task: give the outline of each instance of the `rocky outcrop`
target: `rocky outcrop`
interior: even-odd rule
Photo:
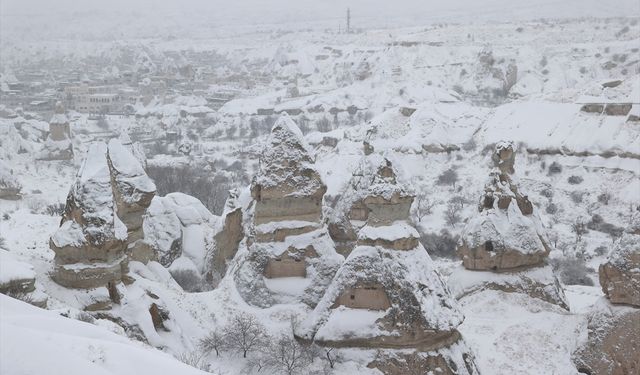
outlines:
[[[66,287],[87,289],[106,288],[108,292],[96,294],[107,298],[88,302],[86,309],[100,309],[108,307],[111,302],[118,303],[120,297],[117,286],[121,281],[129,281],[127,276],[129,259],[145,261],[156,257],[144,242],[142,225],[145,212],[155,194],[155,185],[147,176],[136,158],[117,140],[111,140],[108,147],[105,143],[95,143],[90,146],[86,158],[68,195],[60,227],[50,238],[50,247],[55,253],[55,268],[51,276],[57,283]]]
[[[600,283],[606,299],[602,299],[596,303],[589,314],[587,332],[587,340],[581,344],[573,356],[578,372],[592,375],[601,374],[624,375],[640,373],[640,307],[640,235],[634,233],[636,228],[631,228],[627,233],[623,234],[610,253],[607,262],[600,266]]]
[[[498,290],[509,293],[520,293],[569,309],[563,289],[557,280],[550,266],[545,263],[551,249],[541,222],[533,205],[526,195],[521,194],[511,175],[515,170],[515,150],[512,144],[507,142],[501,142],[496,145],[492,158],[494,166],[479,202],[477,215],[470,219],[462,232],[457,251],[465,268],[456,271],[449,280],[457,298],[488,289]],[[464,270],[491,271],[475,273]]]
[[[587,340],[580,345],[578,349],[573,355],[573,360],[579,373],[591,375],[630,375],[640,373],[640,320],[640,309],[623,306],[615,306],[603,299],[597,302],[589,315],[587,329]]]
[[[228,211],[227,218],[230,232],[221,231],[216,238],[216,259],[214,267],[219,269],[218,274],[225,267],[228,257],[238,249],[234,261],[237,265],[233,275],[238,291],[247,303],[262,307],[268,307],[276,303],[291,302],[302,302],[314,306],[344,258],[336,253],[335,246],[322,219],[322,202],[326,187],[314,165],[314,157],[312,151],[294,122],[285,115],[278,119],[273,128],[260,161],[260,168],[251,185],[249,197],[242,196],[241,201],[251,200],[241,212]],[[296,292],[286,292],[277,289],[277,280],[283,278],[298,278]],[[242,230],[239,225],[243,218],[247,218]],[[240,233],[244,233],[245,238],[239,240]]]
[[[640,308],[640,235],[629,233],[624,233],[612,250],[607,262],[599,266],[599,277],[603,292],[610,301],[615,304],[624,304],[634,306]]]
[[[470,219],[461,236],[461,242],[457,250],[463,262],[464,268],[475,270],[490,270],[498,272],[526,267],[537,266],[543,264],[551,249],[546,238],[542,225],[538,217],[534,213],[534,207],[526,195],[521,194],[510,176],[514,169],[515,152],[511,144],[502,142],[497,145],[492,158],[496,169],[491,173],[478,207],[479,214]]]
[[[274,125],[260,161],[260,168],[251,185],[251,195],[255,202],[254,220],[256,225],[278,221],[302,221],[319,222],[322,216],[322,198],[327,189],[313,165],[314,161],[312,152],[309,146],[304,140],[302,134],[293,121],[285,115],[280,117]]]
[[[477,370],[469,350],[457,329],[464,319],[436,271],[429,256],[418,240],[417,231],[409,223],[409,211],[403,206],[414,199],[398,182],[395,171],[389,160],[369,157],[379,165],[362,201],[369,208],[365,225],[359,229],[357,244],[340,268],[312,313],[296,329],[295,334],[298,339],[327,347],[373,349],[379,354],[368,366],[390,374],[403,374],[407,371],[421,370],[425,373],[440,371],[453,374],[476,374]],[[456,354],[449,349],[457,347]]]
[[[69,193],[60,228],[51,236],[50,247],[55,253],[55,268],[52,278],[61,285],[74,288],[92,288],[105,286],[110,282],[119,282],[126,271],[127,261],[125,252],[127,243],[127,228],[116,214],[116,206],[114,201],[109,166],[107,162],[107,146],[103,143],[97,143],[90,146],[87,156]]]

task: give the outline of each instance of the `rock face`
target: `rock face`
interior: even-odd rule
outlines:
[[[611,252],[608,261],[600,266],[599,271],[600,282],[604,294],[613,304],[625,304],[640,308],[640,235],[629,233],[624,233]]]
[[[116,284],[126,279],[127,268],[130,255],[139,260],[139,248],[143,246],[142,222],[144,213],[155,193],[155,186],[146,175],[136,159],[116,140],[112,140],[108,146],[103,143],[96,143],[90,146],[86,158],[68,195],[60,227],[50,238],[50,247],[55,253],[55,267],[52,277],[57,283],[66,287],[87,289],[107,287],[112,301],[117,302]],[[108,303],[99,303],[101,307]]]
[[[295,335],[301,340],[328,347],[378,349],[378,356],[368,367],[377,368],[387,374],[402,374],[421,369],[424,373],[435,372],[438,367],[444,373],[477,374],[473,358],[457,330],[464,319],[455,301],[436,272],[426,251],[417,240],[417,231],[408,223],[409,213],[403,206],[413,198],[396,182],[396,173],[388,160],[384,159],[369,190],[370,195],[363,201],[374,205],[367,218],[366,225],[359,230],[357,245],[340,268],[312,313],[296,328]],[[377,210],[375,205],[385,205],[387,210]],[[449,349],[454,346],[458,348],[455,352]],[[370,196],[378,199],[368,200]]]
[[[118,216],[127,228],[127,234],[128,252],[133,260],[145,262],[155,258],[152,250],[143,240],[144,236],[143,229],[143,217],[157,191],[155,185],[147,175],[139,161],[119,140],[112,139],[109,143],[107,156],[116,207]]]
[[[399,249],[411,249],[416,246],[419,236],[415,228],[401,224],[398,228],[403,228],[408,236],[391,240],[384,229],[397,221],[406,221],[409,217],[410,209],[414,199],[413,195],[403,186],[397,183],[396,173],[390,161],[377,155],[370,155],[355,174],[329,220],[329,227],[331,235],[336,243],[341,254],[348,255],[357,244],[374,246],[379,245]]]
[[[609,254],[608,261],[600,266],[600,282],[604,293],[608,300],[603,299],[596,303],[589,315],[587,340],[583,343],[574,354],[574,362],[579,372],[586,374],[601,374],[624,375],[640,373],[640,305],[640,236],[632,229],[621,237]]]
[[[93,288],[107,285],[107,283],[121,281],[123,272],[126,272],[127,262],[125,251],[127,242],[127,228],[116,214],[116,206],[114,201],[109,168],[107,161],[107,146],[102,142],[90,146],[87,156],[69,193],[60,227],[51,238],[50,245],[55,254],[55,270],[52,276],[55,281],[63,286],[77,288]]]
[[[235,229],[230,233],[221,232],[217,239],[217,267],[222,268],[222,263],[238,248],[234,261],[239,265],[234,272],[234,280],[241,295],[248,303],[262,307],[267,307],[279,302],[300,301],[314,306],[344,258],[335,252],[335,247],[322,220],[322,202],[326,187],[315,168],[313,154],[296,124],[285,114],[274,125],[265,151],[260,159],[260,168],[250,187],[250,200],[242,214],[229,212],[227,216],[229,227]],[[284,278],[299,278],[300,293],[288,294],[269,286]],[[243,217],[247,218],[242,232],[237,224]],[[239,233],[245,233],[245,238],[238,241]],[[242,196],[241,201],[247,200]]]
[[[602,374],[611,375],[630,375],[640,373],[640,320],[640,309],[623,306],[614,306],[603,299],[596,303],[589,316],[587,331],[587,341],[583,343],[573,355],[574,362],[579,373],[583,374],[598,375]]]
[[[226,272],[228,263],[234,258],[238,251],[241,242],[245,235],[243,224],[243,213],[241,207],[236,207],[237,191],[231,191],[223,214],[224,222],[220,231],[214,236],[215,250],[210,272],[207,275],[208,281],[215,285],[223,278]]]
[[[487,289],[493,289],[505,292],[523,293],[535,298],[569,309],[564,292],[549,266],[545,263],[551,249],[541,222],[532,204],[526,195],[521,194],[511,176],[514,172],[515,150],[511,143],[501,142],[496,145],[492,158],[494,166],[479,202],[478,209],[479,213],[470,219],[463,231],[457,250],[465,270],[490,271],[492,273],[469,273],[462,269],[455,272],[450,279],[450,284],[456,291],[457,298]]]
[[[550,252],[550,247],[545,237],[542,225],[533,211],[533,206],[526,195],[521,194],[509,174],[514,171],[515,152],[512,145],[505,143],[499,143],[493,156],[496,169],[491,173],[478,207],[479,213],[469,221],[462,234],[461,242],[458,248],[458,253],[461,257],[465,268],[476,270],[491,270],[497,272],[541,265]]]

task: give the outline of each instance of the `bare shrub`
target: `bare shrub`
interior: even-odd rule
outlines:
[[[452,236],[450,232],[444,229],[439,233],[423,233],[420,237],[420,241],[430,255],[436,257],[452,259],[457,259],[456,250],[459,237],[456,235]]]
[[[477,146],[476,142],[472,139],[470,139],[470,140],[463,144],[462,147],[463,150],[468,152],[476,150]]]
[[[180,354],[177,358],[180,361],[192,367],[199,369],[203,371],[208,371],[208,367],[204,361],[203,354],[199,352],[185,352]]]
[[[95,322],[95,318],[90,314],[84,311],[80,311],[76,316],[76,319],[80,321],[92,324]]]
[[[53,203],[55,204],[50,204],[45,207],[44,211],[47,215],[52,216],[62,216],[64,212],[65,206],[65,204],[61,203]]]
[[[597,199],[599,203],[606,205],[608,205],[611,198],[611,193],[607,191],[605,191],[598,195]]]
[[[6,248],[6,241],[4,237],[0,236],[0,248]]]
[[[156,166],[150,165],[147,171],[148,175],[154,180],[159,195],[164,195],[174,192],[181,192],[192,196],[199,199],[211,212],[218,215],[222,213],[225,202],[228,196],[228,192],[232,187],[232,181],[222,174],[215,174],[212,178],[212,173],[201,166],[193,166],[189,165],[181,166]]]
[[[556,214],[558,211],[557,205],[555,203],[551,202],[546,206],[545,211],[546,213],[552,215]]]
[[[455,189],[455,185],[458,180],[458,176],[456,171],[452,168],[445,171],[439,176],[438,177],[438,184],[441,185],[452,185]]]
[[[331,123],[329,119],[325,116],[322,117],[322,118],[316,121],[316,129],[320,132],[328,132],[332,130]]]
[[[594,270],[587,267],[584,260],[576,257],[571,257],[563,259],[554,259],[550,261],[554,270],[559,276],[562,282],[567,285],[579,285],[592,286],[594,285],[593,281],[589,276],[590,273],[595,272]]]
[[[569,177],[567,181],[568,183],[574,185],[580,184],[585,180],[580,176],[573,175]]]
[[[580,242],[584,234],[588,233],[588,230],[586,224],[580,219],[576,219],[571,225],[572,232],[575,234],[576,238],[576,243]]]
[[[576,204],[582,203],[584,194],[584,192],[578,191],[574,191],[570,193],[570,197],[572,201]]]
[[[554,161],[553,163],[549,165],[548,170],[548,175],[558,174],[562,172],[562,166],[558,163]]]

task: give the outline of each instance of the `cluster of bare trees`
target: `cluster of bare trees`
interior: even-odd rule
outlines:
[[[200,341],[199,349],[203,355],[214,354],[219,357],[224,351],[239,354],[247,360],[247,370],[254,372],[262,372],[272,374],[284,374],[289,375],[309,373],[309,367],[316,358],[328,359],[328,365],[333,367],[335,359],[330,350],[322,350],[317,347],[299,342],[290,333],[275,337],[269,335],[264,327],[255,316],[247,313],[239,313],[231,318],[225,326],[213,330]]]

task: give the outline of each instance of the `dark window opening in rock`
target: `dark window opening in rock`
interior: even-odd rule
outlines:
[[[282,260],[279,258],[277,258],[274,260],[279,262]]]
[[[295,259],[295,262],[301,262],[301,259]]]
[[[355,295],[351,294],[353,295],[350,295],[350,299],[353,300],[355,300]]]
[[[592,372],[588,369],[582,368],[580,368],[576,371],[581,374],[592,375]]]
[[[486,241],[484,245],[486,251],[489,252],[493,252],[494,250],[493,245],[491,241]]]

